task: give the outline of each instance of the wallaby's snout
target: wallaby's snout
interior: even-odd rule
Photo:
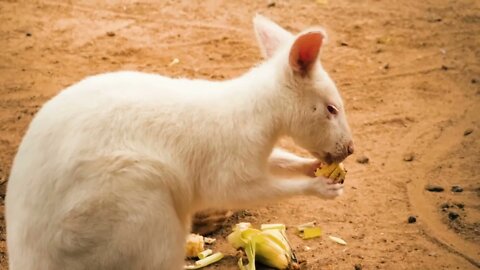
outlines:
[[[325,156],[325,160],[324,161],[329,164],[333,163],[337,163],[341,162],[345,159],[350,155],[354,153],[354,144],[352,140],[351,140],[344,145],[340,147],[338,147],[336,152],[327,152]]]

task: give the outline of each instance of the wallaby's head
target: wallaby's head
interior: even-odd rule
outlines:
[[[280,73],[275,79],[279,79],[278,89],[286,99],[283,110],[285,111],[285,131],[301,146],[318,158],[328,163],[341,161],[353,152],[353,146],[352,137],[345,113],[343,102],[334,83],[323,68],[319,60],[319,53],[326,40],[326,35],[323,29],[315,28],[302,32],[296,36],[264,17],[257,15],[254,19],[255,31],[263,56],[272,60]]]

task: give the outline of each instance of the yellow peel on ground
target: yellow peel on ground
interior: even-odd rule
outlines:
[[[198,269],[205,267],[219,261],[224,257],[223,253],[219,252],[216,253],[211,255],[203,259],[196,261],[194,265],[191,265],[185,266],[185,269],[189,270]]]
[[[283,224],[261,224],[261,228],[260,228],[262,231],[272,229],[282,230],[286,230],[286,226]]]
[[[317,227],[313,227],[309,228],[305,228],[303,231],[302,237],[304,240],[319,237],[322,235],[322,231],[321,228]]]
[[[259,262],[265,265],[278,269],[287,269],[296,263],[296,258],[286,237],[285,228],[285,224],[262,224],[262,230],[258,230],[251,227],[251,224],[247,223],[240,223],[235,226],[232,233],[226,237],[228,241],[234,248],[243,248],[248,258],[248,264],[244,265],[241,257],[238,262],[238,265],[241,270],[255,270],[255,261]]]
[[[314,221],[310,222],[307,223],[301,224],[296,227],[299,232],[303,232],[305,228],[310,228],[315,227],[316,222]]]
[[[199,253],[198,253],[197,257],[200,259],[203,259],[211,255],[214,252],[210,249],[207,249],[203,251]]]

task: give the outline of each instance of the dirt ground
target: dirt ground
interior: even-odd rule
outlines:
[[[329,33],[330,41],[323,51],[321,58],[326,68],[337,83],[345,101],[356,144],[356,153],[345,162],[348,170],[345,195],[335,201],[325,201],[310,197],[299,197],[271,205],[242,212],[214,236],[219,239],[213,248],[226,254],[225,260],[209,269],[236,269],[235,251],[224,240],[234,222],[240,220],[255,223],[284,223],[289,227],[288,234],[300,260],[306,261],[306,269],[355,269],[408,269],[480,269],[480,2],[473,0],[382,1],[378,0],[349,1],[345,0],[195,1],[111,0],[107,1],[13,0],[0,0],[0,171],[2,215],[1,222],[0,262],[3,270],[7,268],[3,203],[6,183],[14,154],[32,117],[42,104],[62,89],[88,75],[117,70],[135,70],[180,76],[219,80],[231,78],[244,72],[261,60],[252,30],[251,18],[258,12],[269,17],[294,32],[313,25],[323,25]],[[305,241],[296,236],[293,226],[314,220],[323,228],[324,237]],[[338,236],[349,242],[345,247],[328,240],[328,235]],[[427,184],[441,185],[443,192],[430,192],[424,189]],[[303,153],[287,139],[280,143],[289,149]],[[461,186],[462,192],[451,192],[453,185]],[[408,216],[416,216],[416,223],[407,222]],[[178,64],[168,65],[176,58],[180,59]],[[367,156],[369,163],[357,162]]]

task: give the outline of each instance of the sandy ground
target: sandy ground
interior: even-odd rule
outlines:
[[[325,230],[322,238],[305,241],[300,239],[292,228],[287,232],[299,259],[306,261],[306,269],[372,269],[479,269],[480,262],[480,2],[473,0],[382,1],[378,0],[349,1],[345,0],[316,1],[312,0],[284,1],[160,1],[146,0],[74,1],[0,0],[0,170],[2,214],[6,183],[14,154],[32,117],[42,104],[62,89],[88,75],[117,70],[136,70],[170,75],[220,80],[234,77],[261,60],[252,31],[251,19],[256,11],[266,15],[292,31],[298,31],[312,25],[323,25],[330,33],[330,42],[322,54],[322,62],[336,82],[345,100],[356,143],[356,153],[345,162],[349,170],[345,195],[334,201],[324,201],[310,197],[301,197],[244,212],[213,236],[219,239],[213,249],[226,253],[226,259],[210,269],[236,269],[235,251],[225,243],[224,236],[229,233],[231,224],[239,220],[260,223],[285,223],[288,227],[314,220]],[[4,219],[1,217],[0,260],[3,269],[7,268]],[[437,193],[425,191],[425,184],[441,185],[445,190]],[[329,240],[326,235],[340,236],[349,243],[341,246]],[[292,150],[303,153],[286,139],[282,144]],[[450,192],[453,185],[462,186],[463,192]],[[370,162],[362,164],[355,160],[367,156]],[[418,222],[410,224],[406,221],[412,214]],[[180,60],[179,64],[168,66],[174,57]]]

